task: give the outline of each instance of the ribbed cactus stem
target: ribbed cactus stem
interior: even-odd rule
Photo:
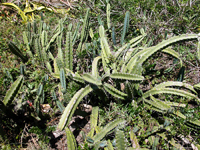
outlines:
[[[38,33],[40,36],[43,30],[43,23],[45,22],[41,21],[40,22],[38,30]]]
[[[28,58],[22,54],[22,53],[14,43],[10,41],[8,44],[9,48],[12,52],[14,54],[19,57],[20,57],[23,62],[24,63],[28,61]]]
[[[88,8],[86,13],[83,25],[81,33],[81,39],[77,50],[78,52],[81,51],[83,42],[87,39],[88,32],[89,26],[89,13],[90,9]]]
[[[61,37],[62,39],[61,35],[57,37],[58,53],[58,55],[57,56],[60,62],[58,63],[61,63],[63,68],[64,64],[64,57],[61,45]]]
[[[73,70],[73,54],[72,39],[72,33],[71,32],[67,32],[66,39],[65,55],[65,65],[67,69],[72,70]]]
[[[37,34],[37,28],[36,21],[34,19],[33,26],[33,30],[34,34]]]
[[[41,53],[41,49],[39,41],[39,38],[36,37],[34,41],[35,41],[34,45],[36,52],[36,54],[39,59],[40,62],[41,60],[42,55],[41,57],[42,54]]]
[[[110,17],[110,3],[108,3],[107,6],[107,24],[109,30],[111,28]]]
[[[124,21],[124,25],[122,34],[121,39],[121,45],[123,45],[125,36],[128,31],[129,23],[129,18],[130,14],[127,10]]]
[[[64,69],[61,69],[60,72],[60,79],[62,90],[60,90],[64,93],[66,93],[66,84],[65,73]]]
[[[116,40],[115,27],[113,25],[112,30],[112,40],[114,45],[116,45]]]
[[[74,39],[72,41],[73,46],[74,45],[78,34],[79,26],[80,28],[80,23],[78,23],[76,27],[76,31],[75,29],[72,39]]]
[[[41,41],[42,47],[46,47],[47,43],[47,33],[44,29],[44,31],[42,31],[41,37]]]

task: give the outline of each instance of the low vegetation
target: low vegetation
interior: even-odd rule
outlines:
[[[66,3],[60,2],[62,8],[58,7],[58,3],[37,3],[30,1],[15,3],[2,2],[1,19],[0,46],[0,113],[0,133],[1,149],[20,149],[24,148],[31,149],[99,149],[112,150],[117,149],[121,150],[128,149],[200,149],[200,101],[199,92],[200,88],[199,75],[200,53],[200,25],[199,18],[200,13],[198,7],[200,3],[196,1],[167,1],[161,0],[155,1],[105,0],[101,1],[86,1]]]

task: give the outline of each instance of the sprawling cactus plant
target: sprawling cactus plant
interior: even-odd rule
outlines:
[[[144,62],[155,53],[159,51],[162,51],[174,57],[179,59],[182,66],[182,62],[178,54],[172,49],[167,47],[173,44],[180,41],[198,39],[198,35],[196,34],[187,35],[187,34],[174,37],[164,41],[155,46],[149,47],[138,47],[139,44],[146,35],[143,29],[141,29],[141,35],[137,37],[132,39],[129,43],[125,44],[115,52],[111,52],[107,39],[105,35],[104,27],[100,25],[99,30],[101,49],[101,56],[97,57],[93,60],[92,67],[92,72],[81,75],[74,73],[70,70],[66,69],[67,74],[71,74],[74,80],[87,84],[86,88],[83,88],[77,92],[69,103],[61,117],[58,128],[63,129],[69,123],[70,119],[74,112],[76,107],[83,97],[93,91],[93,86],[95,86],[99,89],[105,91],[111,95],[119,99],[125,99],[130,98],[129,92],[125,92],[121,89],[117,89],[116,84],[111,84],[107,81],[111,81],[115,83],[121,83],[125,85],[125,90],[133,92],[133,90],[129,88],[134,86],[137,90],[139,87],[139,83],[143,81],[144,77],[142,76],[143,66]],[[169,104],[152,97],[161,93],[176,95],[188,98],[193,98],[199,100],[195,93],[196,93],[192,86],[188,84],[184,84],[181,82],[166,82],[159,85],[143,94],[139,100],[144,102],[147,105],[153,106],[155,110],[163,113],[169,110],[173,107]],[[99,62],[102,62],[104,73],[100,76],[98,69],[99,69]],[[198,120],[190,122],[190,123],[197,126],[200,126],[200,122]],[[176,88],[176,86],[185,88],[190,91],[181,90]],[[178,112],[178,116],[185,119],[185,116],[179,112]],[[152,100],[147,100],[150,98]],[[172,112],[176,114],[177,112]]]

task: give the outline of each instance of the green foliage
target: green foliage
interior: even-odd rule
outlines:
[[[91,148],[94,147],[94,149],[101,148],[105,148],[107,146],[112,149],[113,149],[113,147],[108,139],[108,141],[103,140],[107,134],[112,132],[114,128],[121,126],[125,123],[125,120],[121,119],[116,119],[113,121],[107,124],[106,126],[102,127],[100,125],[96,125],[98,124],[98,113],[99,109],[98,107],[94,107],[92,110],[92,114],[90,116],[91,126],[91,130],[87,136],[86,139],[86,141]],[[122,137],[123,133],[119,133],[117,129],[116,137],[119,143],[120,142],[122,142],[121,145],[118,143],[120,145],[117,145],[117,149],[124,148],[125,148],[125,145],[122,144],[125,144],[124,137],[122,139]],[[96,131],[96,134],[94,134],[95,132],[93,131]],[[120,139],[121,137],[121,141],[119,141]]]
[[[47,4],[46,6],[45,3],[41,2],[30,2],[26,0],[25,5],[25,7],[23,11],[20,7],[19,7],[13,3],[2,3],[2,5],[13,8],[16,10],[21,17],[23,21],[22,23],[27,23],[29,21],[33,21],[34,19],[34,18],[38,17],[37,14],[38,12],[43,11],[50,11],[50,12],[66,14],[68,13],[69,9],[67,10],[50,6],[50,8]]]

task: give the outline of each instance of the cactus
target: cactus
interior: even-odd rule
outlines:
[[[47,26],[45,22],[43,22],[43,27],[42,25],[43,31],[47,31]]]
[[[62,130],[64,127],[68,125],[70,120],[78,105],[84,96],[85,96],[92,91],[92,89],[89,85],[84,88],[81,88],[73,97],[70,101],[66,108],[65,109],[60,119],[58,126],[58,128]]]
[[[62,65],[63,68],[64,66],[64,58],[62,49],[61,44],[61,37],[62,39],[61,35],[57,37],[57,38],[58,52],[57,57]]]
[[[111,28],[110,17],[110,3],[107,3],[107,7],[106,11],[107,17],[107,24],[109,30]]]
[[[58,36],[62,33],[62,29],[61,31],[59,31],[53,35],[46,47],[45,51],[48,51],[50,47],[50,45],[54,42],[57,37]]]
[[[97,125],[98,115],[99,107],[93,107],[92,109],[92,113],[90,117],[90,123],[91,129],[87,136],[89,137],[93,137],[95,129]]]
[[[130,140],[132,144],[132,147],[136,149],[140,149],[140,148],[137,137],[136,136],[133,131],[132,129],[130,132]]]
[[[60,79],[62,90],[61,89],[62,93],[66,93],[66,82],[64,69],[60,69]]]
[[[114,150],[114,149],[111,142],[110,141],[109,139],[108,142],[108,147],[107,145],[108,148],[106,149],[110,150]]]
[[[102,22],[101,18],[99,14],[98,17],[97,17],[99,25],[102,26],[104,25],[103,20]]]
[[[126,69],[128,70],[128,73],[131,73],[133,68],[135,67],[133,66],[138,66],[139,64],[143,64],[151,55],[160,50],[174,43],[176,43],[180,41],[187,40],[197,39],[198,38],[198,34],[184,34],[180,36],[176,36],[171,38],[167,40],[165,40],[157,45],[152,47],[146,48],[134,55],[127,65]]]
[[[67,69],[72,70],[73,70],[73,54],[72,39],[72,33],[71,32],[67,32],[66,39],[65,54],[65,65]]]
[[[146,105],[154,106],[153,107],[152,109],[159,112],[170,112],[168,111],[172,109],[171,108],[170,103],[166,103],[153,97],[153,95],[161,94],[166,93],[177,95],[191,99],[195,99],[199,101],[200,103],[200,99],[195,95],[191,93],[186,91],[173,88],[169,88],[173,86],[183,87],[192,91],[195,93],[197,92],[193,89],[193,87],[188,84],[180,82],[170,81],[169,82],[165,82],[158,85],[143,94],[142,98]],[[200,121],[196,120],[192,121],[188,121],[189,124],[191,124],[196,127],[200,127]],[[186,119],[186,118],[183,114],[178,111],[172,111],[173,114],[178,116],[181,118]],[[147,100],[148,97],[152,98],[150,99],[152,100]]]
[[[107,124],[101,131],[102,132],[97,133],[92,139],[93,139],[94,143],[96,143],[105,137],[106,134],[115,128],[120,124],[124,124],[125,122],[125,120],[121,119],[115,119],[115,120]]]
[[[64,68],[64,65],[62,61],[58,56],[55,60],[56,60],[57,68],[58,66],[59,70],[62,68]]]
[[[103,58],[100,56],[99,56],[95,58],[94,59],[92,63],[92,75],[96,78],[97,78],[99,74],[98,69],[98,65],[99,61]]]
[[[89,34],[92,40],[93,38],[94,40],[94,33],[91,27],[89,30]]]
[[[167,81],[169,82],[164,82],[155,86],[155,87],[148,91],[143,94],[143,98],[146,98],[150,96],[151,95],[162,93],[169,93],[177,95],[186,97],[190,98],[194,98],[198,100],[199,100],[196,95],[193,94],[189,92],[173,88],[169,87],[172,86],[174,86],[183,87],[192,91],[196,93],[191,85],[184,83],[176,81]]]
[[[132,45],[129,47],[131,48],[135,46],[141,42],[146,35],[145,33],[145,35],[141,35],[137,37],[136,37],[129,41],[130,42],[124,45],[120,48],[118,49],[114,56],[117,58],[118,58],[121,53],[122,53],[124,49],[127,49],[125,48],[129,45],[128,44]]]
[[[75,29],[72,39],[72,45],[74,45],[78,34],[79,26],[80,28],[80,23],[78,23],[76,27],[76,31]]]
[[[79,43],[77,51],[80,52],[81,51],[83,42],[86,41],[88,35],[89,23],[89,13],[90,9],[88,8],[86,13],[83,25],[81,32],[81,36],[80,43]]]
[[[28,34],[27,32],[27,37],[30,41],[31,37],[31,23],[29,21],[27,24],[27,30]]]
[[[128,31],[129,25],[129,20],[130,14],[128,10],[125,15],[124,23],[123,30],[121,38],[121,45],[123,45],[125,36]]]
[[[112,40],[114,45],[116,45],[116,40],[115,27],[113,25],[112,30]]]
[[[4,105],[11,104],[14,99],[19,91],[22,85],[23,85],[24,78],[21,74],[16,81],[11,85],[10,89],[6,92],[6,96],[5,96],[3,101]]]
[[[37,34],[37,25],[35,19],[33,22],[33,30],[34,34]]]
[[[40,26],[39,24],[38,34],[41,35],[43,30],[43,24],[45,22],[43,22],[41,17]]]
[[[43,30],[41,36],[41,43],[42,45],[40,46],[45,47],[46,47],[47,43],[47,31]]]
[[[43,84],[40,84],[38,89],[37,91],[37,95],[39,98],[42,94],[43,88]]]
[[[184,78],[185,67],[183,66],[182,66],[178,74],[177,81],[182,82]]]
[[[181,59],[179,54],[177,52],[170,48],[166,48],[161,51],[171,55],[172,56],[180,60],[180,64],[182,67],[182,59]]]
[[[44,89],[43,91],[44,86],[43,83],[40,83],[40,84],[37,90],[37,96],[35,100],[34,101],[34,107],[36,110],[36,112],[39,116],[40,110],[40,104],[43,104],[44,100]]]
[[[87,73],[85,74],[82,75],[82,76],[84,80],[88,82],[98,86],[102,85],[102,84],[101,80],[99,80],[92,75]]]
[[[105,84],[103,86],[106,91],[115,97],[121,99],[126,99],[124,98],[128,95],[124,93],[115,88],[111,85],[107,83],[103,83]]]
[[[116,146],[118,150],[125,150],[126,148],[125,140],[125,136],[123,132],[124,131],[122,131],[118,129],[117,128],[116,135]]]
[[[52,69],[51,64],[47,61],[45,62],[47,69],[48,69],[50,73],[52,73]]]
[[[68,26],[68,31],[71,32],[72,28],[72,24],[71,22]]]
[[[42,54],[40,44],[39,39],[37,36],[34,41],[35,41],[34,47],[35,47],[37,57],[39,58],[39,62],[42,61]]]
[[[56,97],[55,91],[53,89],[52,94],[53,100],[55,101],[61,113],[63,113],[64,109],[64,107],[62,103],[61,104],[60,99],[59,101]]]
[[[140,81],[144,80],[144,77],[139,75],[132,74],[122,73],[113,73],[109,76],[114,79],[127,80]]]
[[[55,74],[59,74],[60,73],[59,68],[57,64],[57,59],[54,59],[54,72]]]
[[[110,62],[108,58],[111,56],[111,52],[107,41],[105,35],[104,27],[102,26],[100,26],[99,29],[99,34],[101,38],[100,40],[101,44],[102,52],[102,59],[103,67],[106,73],[109,73],[109,62]]]
[[[24,65],[20,65],[20,74],[23,75],[24,75]]]
[[[28,61],[28,58],[22,54],[22,53],[14,43],[10,41],[8,44],[9,48],[13,54],[14,54],[19,57],[20,57],[23,62],[24,63]]]
[[[67,138],[67,143],[68,149],[72,150],[76,150],[77,148],[76,142],[75,138],[73,134],[67,126],[65,129],[65,130]]]
[[[28,53],[31,58],[33,58],[33,55],[31,51],[30,52],[31,49],[30,50],[30,45],[29,40],[31,39],[28,39],[27,34],[28,33],[24,31],[23,34],[23,39],[24,43],[26,46],[27,52],[28,52],[30,53]]]

